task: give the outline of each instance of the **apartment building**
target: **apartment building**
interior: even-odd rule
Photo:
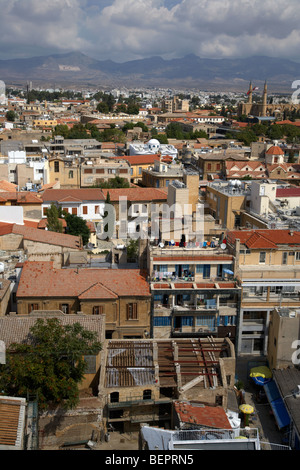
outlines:
[[[299,348],[300,312],[300,308],[292,308],[280,307],[278,306],[273,309],[270,316],[268,349],[267,351],[268,363],[271,370],[276,369],[282,369],[296,365],[299,360]]]
[[[148,261],[151,291],[153,296],[153,337],[188,337],[192,336],[201,337],[209,335],[216,337],[224,337],[228,334],[234,342],[235,337],[241,290],[234,278],[234,256],[228,252],[225,245],[203,242],[202,246],[192,243],[187,243],[183,246],[170,245],[160,246],[148,246]]]
[[[171,163],[160,160],[155,160],[153,166],[142,170],[142,185],[147,187],[160,188],[167,188],[171,182],[176,180],[183,181],[183,166],[180,164]]]
[[[131,179],[131,169],[130,164],[126,161],[122,159],[100,158],[96,158],[88,159],[81,163],[80,168],[80,187],[82,188],[89,187],[100,184],[104,182],[109,182],[110,179],[115,179],[113,178],[118,177],[125,179],[129,184]]]
[[[298,309],[300,305],[299,293],[300,289],[300,233],[292,230],[261,229],[228,231],[226,238],[228,250],[235,258],[235,275],[239,282],[242,290],[239,323],[239,336],[237,344],[237,354],[267,354],[270,317],[271,313],[276,306]]]
[[[122,157],[130,166],[130,181],[135,184],[141,182],[143,174],[142,175],[143,170],[147,170],[149,167],[153,167],[156,160],[160,160],[161,157],[160,154],[150,154],[148,155],[133,155]],[[168,156],[165,160],[166,162],[170,163]]]
[[[247,162],[248,158],[245,157],[245,153],[240,150],[239,152],[235,152],[231,150],[218,150],[214,151],[205,151],[194,153],[192,160],[194,165],[200,172],[201,179],[206,180],[210,180],[221,179],[226,175],[226,171],[225,162],[234,162],[236,161]]]
[[[250,196],[250,192],[248,189],[248,184],[237,180],[238,181],[224,181],[209,183],[206,187],[206,201],[207,207],[206,211],[213,216],[217,224],[226,229],[226,228],[230,230],[242,225],[242,217],[247,207],[247,202]]]
[[[147,239],[148,235],[148,230],[152,215],[152,211],[154,207],[158,207],[167,204],[167,193],[159,189],[151,188],[131,187],[133,188],[124,188],[102,189],[102,192],[106,200],[109,193],[110,202],[114,209],[115,213],[115,238],[127,238],[128,235],[133,234],[138,234],[144,232]]]

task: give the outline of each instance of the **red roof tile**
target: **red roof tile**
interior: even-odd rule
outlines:
[[[300,232],[298,231],[283,230],[269,229],[263,229],[259,230],[248,230],[230,231],[227,236],[228,242],[233,242],[237,239],[240,239],[241,244],[243,244],[250,248],[256,249],[265,248],[275,248],[279,245],[284,244],[293,246],[300,245]]]
[[[114,298],[114,295],[125,297],[136,296],[148,297],[151,295],[148,283],[140,274],[139,270],[132,269],[128,270],[124,269],[119,270],[111,269],[92,268],[70,269],[54,269],[52,262],[25,262],[23,267],[18,289],[17,294],[18,297],[82,297],[82,299],[95,298],[97,291],[100,298]]]
[[[155,160],[160,160],[160,155],[156,154],[147,154],[145,155],[135,155],[123,157],[121,157],[122,159],[127,161],[130,165],[139,165],[154,164]]]
[[[0,236],[9,234],[22,235],[24,239],[47,244],[54,245],[76,249],[82,249],[81,238],[76,236],[48,231],[32,227],[28,227],[24,225],[0,223]]]
[[[46,189],[42,196],[42,200],[45,202],[60,201],[65,199],[68,200],[72,197],[78,201],[85,201],[89,200],[98,201],[105,199],[102,191],[98,188],[83,188],[81,189]]]
[[[284,151],[278,146],[274,146],[276,145],[272,146],[266,151],[267,156],[268,155],[284,155]]]
[[[138,187],[133,187],[131,188],[123,188],[103,189],[102,191],[105,197],[109,191],[111,202],[118,202],[120,197],[126,197],[128,201],[135,201],[150,202],[155,200],[162,201],[167,201],[167,193],[159,189],[148,187],[144,188]]]
[[[175,402],[175,409],[182,423],[191,423],[206,427],[220,429],[232,429],[231,425],[227,416],[224,409],[220,406],[205,406],[203,405],[199,406],[184,402]]]

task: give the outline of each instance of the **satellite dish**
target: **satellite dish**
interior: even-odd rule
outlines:
[[[221,249],[224,250],[225,250],[227,246],[225,245],[227,244],[222,243],[220,246]]]
[[[164,243],[162,242],[160,242],[159,245],[159,247],[163,248],[164,247]]]

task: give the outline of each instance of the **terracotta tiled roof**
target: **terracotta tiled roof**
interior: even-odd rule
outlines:
[[[160,155],[156,154],[148,154],[146,155],[137,155],[122,157],[124,159],[132,166],[132,165],[136,165],[155,164],[153,163],[157,160],[160,160]]]
[[[22,235],[24,239],[47,244],[54,245],[71,248],[77,250],[82,248],[81,243],[80,237],[75,236],[66,234],[53,232],[31,227],[24,225],[0,223],[0,236],[9,234]]]
[[[0,183],[0,191],[12,192],[17,190],[17,185],[9,182],[5,180],[1,180]]]
[[[120,197],[126,197],[128,201],[137,201],[148,202],[156,200],[161,201],[159,200],[167,201],[167,194],[163,191],[159,189],[147,187],[145,188],[137,187],[132,188],[124,188],[104,189],[102,190],[105,197],[109,191],[111,202],[118,202]]]
[[[47,228],[48,222],[47,218],[43,218],[37,223],[36,228],[43,229]],[[62,224],[62,226],[64,229],[67,225],[66,220],[64,218],[60,218],[59,220]],[[24,222],[25,224],[25,221]]]
[[[45,202],[60,201],[66,199],[72,198],[76,199],[80,201],[86,201],[91,200],[96,201],[100,201],[104,200],[104,196],[102,190],[98,188],[84,188],[80,189],[46,189],[42,196],[42,200]]]
[[[296,231],[293,232],[289,230],[263,229],[261,230],[247,230],[233,231],[229,232],[227,237],[228,241],[232,242],[236,239],[240,239],[241,244],[243,244],[250,248],[257,249],[271,248],[275,248],[279,245],[284,244],[292,246],[300,245],[300,232]]]
[[[247,161],[248,162],[242,161],[227,161],[226,163],[225,161],[226,170],[232,170],[230,171],[236,170],[240,170],[245,171],[246,168],[249,168],[249,171],[253,170],[254,171],[263,171],[266,169],[266,165],[262,162],[252,161],[253,162]]]
[[[36,194],[38,193],[35,193],[27,191],[20,192],[14,191],[2,191],[4,192],[0,192],[0,196],[2,200],[9,201],[13,201],[20,205],[25,204],[37,204],[41,205],[42,201],[41,197]]]
[[[119,270],[111,269],[92,268],[70,269],[54,269],[52,262],[26,262],[24,264],[17,293],[17,297],[78,297],[82,295],[87,298],[95,295],[96,290],[107,298],[107,295],[115,295],[124,297],[133,296],[150,296],[150,291],[148,283],[140,274],[139,270],[132,269],[128,270],[124,269]]]
[[[101,284],[101,283],[97,282],[97,283],[90,287],[85,291],[81,293],[78,297],[80,299],[100,299],[98,298],[105,299],[114,299],[118,297],[115,293]]]
[[[80,323],[84,328],[97,333],[99,341],[103,340],[103,335],[105,327],[105,317],[101,315],[94,316],[90,315],[70,314],[64,314],[59,311],[42,311],[23,316],[19,315],[15,316],[9,315],[0,318],[0,340],[4,341],[7,349],[12,343],[30,342],[28,335],[29,331],[34,325],[38,318],[46,319],[49,318],[58,318],[63,325],[67,325],[76,323]]]
[[[268,155],[284,155],[284,151],[278,146],[274,146],[276,145],[272,146],[265,152]]]

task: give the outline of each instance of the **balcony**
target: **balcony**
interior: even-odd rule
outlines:
[[[217,333],[217,327],[215,326],[205,326],[207,325],[199,326],[194,326],[184,325],[180,327],[176,327],[172,328],[172,335],[175,336],[182,336],[189,335],[187,336],[193,335],[198,336],[203,334],[205,336],[215,334]]]

